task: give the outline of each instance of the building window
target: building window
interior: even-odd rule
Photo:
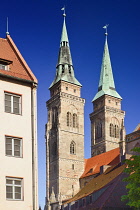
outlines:
[[[120,138],[119,137],[119,126],[117,125],[113,125],[111,122],[110,127],[110,137]]]
[[[74,89],[74,93],[76,93],[76,89]]]
[[[98,139],[102,137],[102,123],[100,122],[98,122],[96,126],[95,135],[95,139]]]
[[[119,129],[118,125],[115,125],[115,138],[119,138]]]
[[[21,96],[19,95],[9,93],[5,92],[5,112],[16,114],[21,114]]]
[[[68,90],[68,87],[66,87],[66,90]]]
[[[73,116],[73,127],[76,128],[77,126],[77,114],[74,113]]]
[[[110,125],[110,137],[114,137],[114,127],[112,123]]]
[[[22,139],[20,138],[18,138],[6,136],[5,139],[5,148],[6,148],[5,152],[7,156],[20,157],[22,157]]]
[[[55,127],[57,126],[58,118],[58,112],[57,107],[53,107],[52,110],[52,126]]]
[[[67,126],[71,126],[70,127],[72,126],[72,117],[70,112],[67,112]]]
[[[0,62],[0,69],[5,70],[9,70],[9,66],[4,64],[1,64]]]
[[[22,179],[16,178],[14,178],[6,177],[6,198],[10,200],[22,200]]]
[[[76,145],[74,141],[72,141],[70,145],[70,154],[76,154]]]

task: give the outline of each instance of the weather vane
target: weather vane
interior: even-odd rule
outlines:
[[[103,28],[106,30],[105,35],[107,36],[108,35],[107,30],[107,29],[109,25],[110,24],[106,24]]]
[[[65,10],[65,6],[60,10],[63,10],[64,11],[63,15],[65,18],[66,15]]]

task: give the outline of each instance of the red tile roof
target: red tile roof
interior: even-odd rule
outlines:
[[[117,177],[123,172],[125,167],[126,167],[126,164],[125,164],[121,166],[120,167],[118,163],[117,165],[115,165],[109,168],[102,174],[91,180],[90,181],[87,185],[82,188],[76,195],[64,203],[64,204],[66,203],[70,203],[74,201],[76,201],[82,198],[88,196],[86,195],[90,195],[90,194],[99,190],[108,184]]]
[[[101,154],[88,159],[86,159],[85,164],[85,170],[81,177],[79,178],[82,178],[93,175],[99,173],[100,173],[100,167],[104,165],[111,165],[109,166],[116,164],[118,164],[120,161],[120,152],[119,148],[115,148],[117,149],[114,149],[105,153],[103,153]]]
[[[7,35],[6,39],[0,38],[0,59],[9,60],[7,61],[12,61],[12,62],[9,67],[9,70],[4,70],[0,69],[0,75],[5,75],[20,79],[32,81],[36,83],[37,83],[37,79],[36,78],[27,64],[19,51],[10,36],[11,35]]]

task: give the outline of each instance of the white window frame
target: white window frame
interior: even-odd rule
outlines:
[[[7,156],[14,157],[18,157],[16,158],[21,157],[22,157],[22,138],[7,136],[5,136],[5,155]],[[11,139],[12,143],[12,154],[11,155],[7,154],[6,153],[7,150],[6,145],[7,145],[6,141],[7,139]],[[19,140],[20,142],[20,154],[21,155],[17,156],[13,153],[15,153],[15,147],[14,149],[15,143],[14,144],[15,140]]]
[[[21,115],[21,95],[16,94],[7,92],[5,90],[4,94],[5,98],[5,111],[6,113],[10,113],[14,114]],[[19,107],[19,113],[15,113],[14,110],[14,102],[13,98],[15,97],[19,98],[19,105],[18,103]],[[11,110],[10,111],[6,111],[6,95],[7,95],[11,97]]]
[[[0,63],[0,68],[1,70],[5,70],[8,71],[9,69],[9,65],[7,65]]]
[[[24,179],[20,178],[6,177],[6,181],[9,180],[13,181],[12,182],[12,184],[10,184],[6,183],[6,199],[9,200],[23,200],[23,180]],[[15,188],[17,187],[20,187],[21,189],[21,197],[22,198],[18,199],[15,198],[16,192]],[[13,197],[11,198],[7,198],[7,187],[12,187],[12,193]],[[21,184],[19,185],[15,184],[15,181],[21,181]]]

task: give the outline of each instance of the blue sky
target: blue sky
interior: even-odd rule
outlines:
[[[90,157],[90,127],[89,114],[94,110],[91,102],[97,91],[101,65],[105,36],[103,26],[109,23],[108,34],[109,32],[108,41],[112,65],[116,88],[118,92],[123,98],[122,105],[122,109],[126,111],[125,124],[127,133],[132,132],[140,121],[140,34],[140,0],[51,0],[9,0],[1,3],[0,24],[0,37],[4,38],[6,30],[6,17],[9,16],[9,31],[12,38],[35,75],[38,79],[38,143],[39,171],[39,202],[43,207],[45,198],[45,141],[44,137],[45,133],[45,125],[47,121],[47,115],[46,102],[49,98],[49,87],[54,78],[62,27],[63,20],[61,8],[66,4],[66,21],[70,45],[75,72],[76,77],[82,85],[82,97],[86,99],[85,110],[85,158]]]

